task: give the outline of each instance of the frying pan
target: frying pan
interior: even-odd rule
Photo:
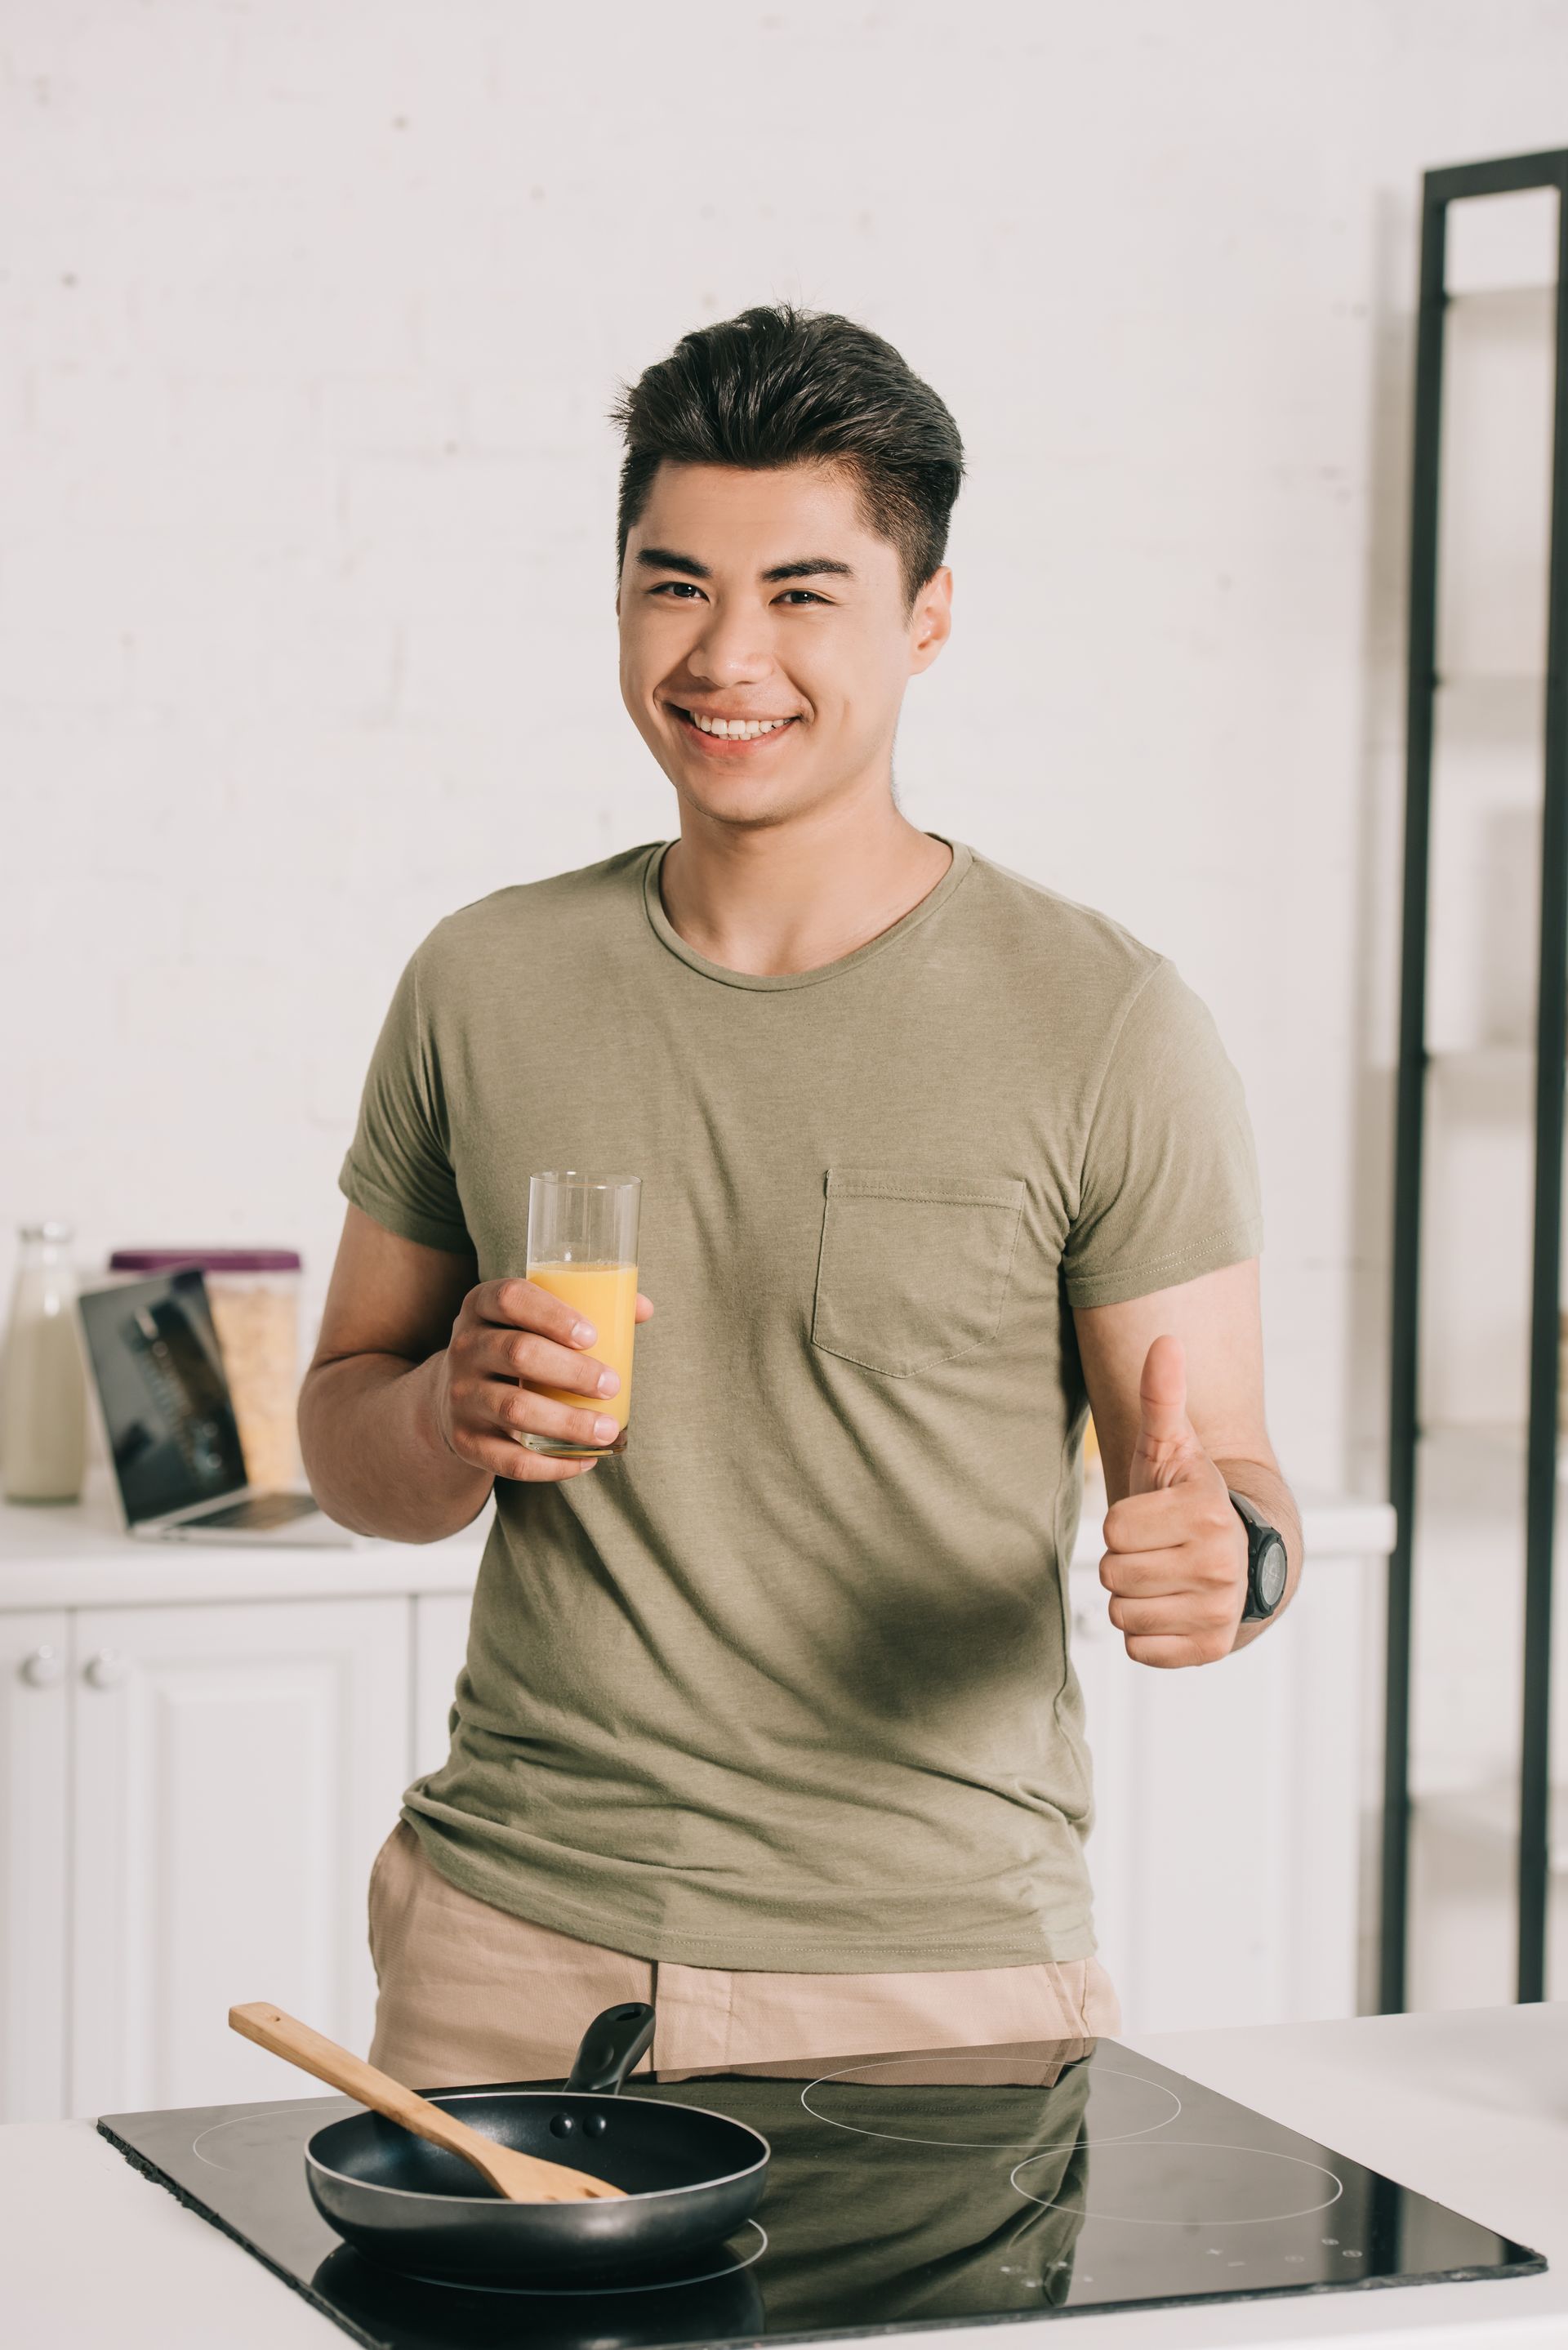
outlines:
[[[568,2283],[647,2272],[650,2278],[719,2243],[752,2214],[765,2185],[771,2148],[760,2134],[715,2112],[618,2093],[653,2037],[654,2010],[643,2002],[607,2009],[590,2023],[562,2089],[491,2087],[428,2092],[431,2101],[505,2146],[587,2172],[625,2190],[620,2199],[553,2203],[508,2201],[488,2189],[467,2162],[369,2112],[349,2116],[314,2133],[305,2155],[308,2189],[322,2218],[358,2252],[385,2267],[433,2282],[474,2285]]]

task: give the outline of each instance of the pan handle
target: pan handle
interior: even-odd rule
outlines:
[[[639,2002],[615,2006],[601,2012],[587,2028],[565,2086],[566,2091],[616,2095],[653,2039],[656,2014],[653,2006]]]

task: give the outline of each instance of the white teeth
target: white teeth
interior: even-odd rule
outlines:
[[[790,723],[787,719],[762,721],[728,720],[721,718],[710,718],[701,713],[691,713],[697,727],[701,731],[721,739],[753,739],[759,735],[775,731]]]

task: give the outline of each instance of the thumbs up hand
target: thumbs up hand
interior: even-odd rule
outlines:
[[[1204,1449],[1188,1417],[1184,1350],[1179,1339],[1161,1336],[1148,1348],[1140,1383],[1140,1419],[1127,1497],[1112,1504],[1105,1519],[1101,1581],[1112,1595],[1108,1612],[1132,1659],[1161,1669],[1208,1663],[1231,1652],[1247,1598],[1247,1537],[1220,1471]]]

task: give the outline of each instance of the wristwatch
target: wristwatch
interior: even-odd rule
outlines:
[[[1245,1622],[1268,1619],[1277,1609],[1284,1594],[1288,1575],[1288,1558],[1284,1538],[1251,1499],[1230,1489],[1230,1499],[1246,1528],[1248,1546],[1248,1593],[1241,1621]]]

